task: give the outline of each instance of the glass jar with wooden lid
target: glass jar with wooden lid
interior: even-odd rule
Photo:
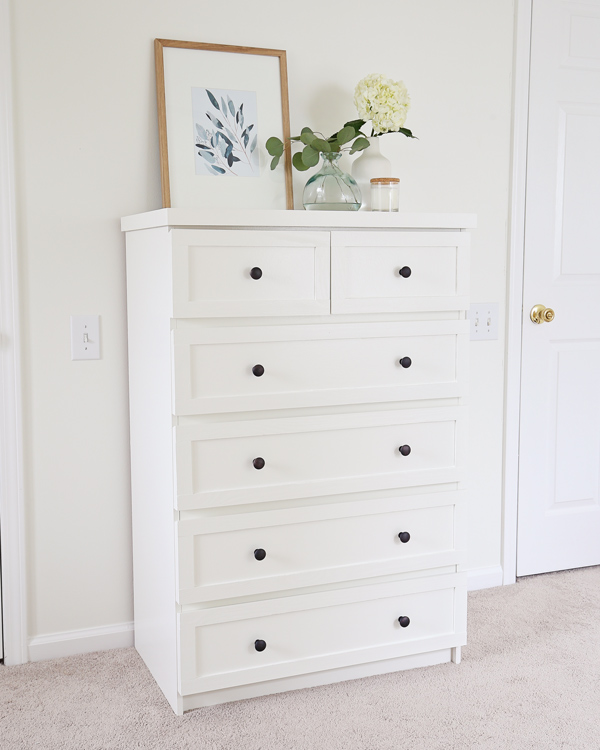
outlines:
[[[399,178],[391,177],[380,177],[370,179],[371,199],[371,211],[388,212],[399,212]]]

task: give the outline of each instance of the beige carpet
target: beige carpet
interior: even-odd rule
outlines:
[[[0,667],[0,749],[5,750],[107,750],[143,748],[163,750],[390,750],[497,749],[599,750],[600,746],[600,567],[521,579],[517,585],[476,592],[469,596],[469,641],[460,666],[450,664],[305,690],[194,711],[181,718],[175,717],[134,650],[126,649],[15,667]]]

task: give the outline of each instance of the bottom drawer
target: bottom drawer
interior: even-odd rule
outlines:
[[[356,664],[463,645],[465,641],[466,619],[466,587],[463,573],[381,584],[180,613],[180,693],[184,695]]]

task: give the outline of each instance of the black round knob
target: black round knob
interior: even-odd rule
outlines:
[[[399,451],[403,456],[408,456],[411,452],[411,447],[408,445],[404,445],[400,446]]]
[[[258,639],[254,641],[254,646],[256,651],[261,652],[265,650],[267,645],[266,641]]]
[[[404,628],[409,626],[410,622],[410,621],[409,617],[405,616],[400,616],[398,619],[400,626]]]
[[[253,465],[255,469],[259,470],[264,468],[265,464],[265,460],[261,457],[258,457],[253,460]]]
[[[262,276],[262,270],[258,267],[253,267],[250,271],[250,275],[252,279],[257,280],[261,278]]]
[[[398,537],[402,543],[407,543],[410,539],[410,533],[405,531],[406,532],[399,532]]]
[[[266,557],[266,552],[263,548],[259,548],[254,550],[254,556],[256,560],[261,561],[265,559]]]
[[[263,366],[259,364],[253,366],[252,371],[253,375],[257,377],[261,377],[264,374],[265,370]]]
[[[399,364],[405,369],[410,367],[412,363],[412,361],[410,357],[403,357],[403,358],[399,360]]]
[[[406,266],[403,266],[399,271],[399,275],[403,277],[404,278],[408,278],[410,277],[412,272],[410,267]]]

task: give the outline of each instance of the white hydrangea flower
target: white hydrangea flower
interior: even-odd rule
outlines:
[[[402,81],[393,81],[380,74],[371,74],[360,81],[355,88],[354,102],[359,114],[362,119],[372,121],[373,134],[380,134],[397,131],[404,125],[410,105],[410,98],[406,87]]]

